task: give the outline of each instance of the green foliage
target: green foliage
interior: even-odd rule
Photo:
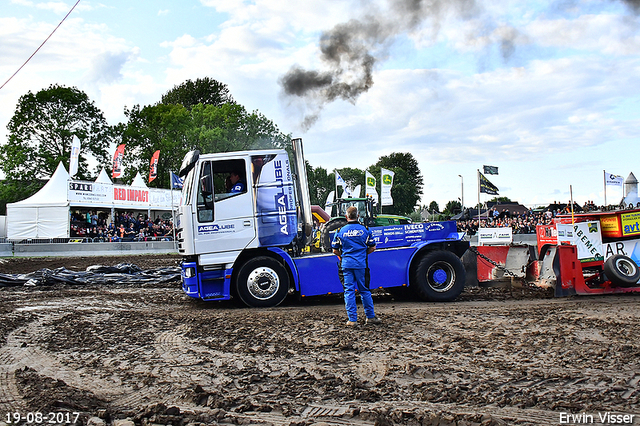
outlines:
[[[415,210],[409,214],[409,218],[411,219],[413,223],[419,223],[423,221],[422,217],[421,212],[420,210]]]
[[[365,175],[364,171],[356,168],[352,168],[346,167],[347,168],[338,169],[338,172],[348,186],[354,191],[359,184],[361,188],[360,194],[355,194],[356,197],[364,197]],[[335,188],[335,173],[331,173],[332,181]],[[342,195],[343,188],[338,188],[338,192]]]
[[[74,87],[70,88],[54,85],[35,93],[29,92],[20,98],[14,114],[7,127],[9,131],[9,142],[0,147],[0,157],[2,170],[9,181],[30,181],[51,176],[61,161],[69,171],[70,153],[73,136],[77,136],[81,142],[77,179],[89,179],[99,173],[99,167],[89,170],[88,160],[92,157],[97,164],[105,164],[108,159],[108,148],[113,139],[113,130],[107,123],[103,114],[88,97],[85,93]]]
[[[228,87],[224,84],[208,77],[204,77],[195,81],[188,80],[181,84],[175,86],[170,90],[162,95],[161,102],[163,104],[181,105],[190,110],[198,104],[220,106],[227,104],[234,104],[235,102],[229,91]]]
[[[489,201],[489,202],[506,203],[512,203],[512,201],[507,197],[502,196],[500,197],[495,197],[490,200]]]
[[[395,175],[391,194],[395,205],[383,207],[383,213],[402,215],[408,215],[414,210],[423,193],[423,178],[417,162],[411,153],[393,153],[389,155],[380,157],[377,163],[368,169],[370,173],[377,177],[377,189],[379,194],[381,194],[380,169],[385,168],[394,171]]]
[[[283,148],[289,145],[291,140],[290,136],[283,134],[273,122],[257,111],[250,113],[242,106],[237,104],[224,104],[220,106],[198,104],[192,108],[191,113],[192,123],[188,133],[188,138],[204,153],[224,152],[271,148]]]
[[[442,213],[449,216],[449,217],[459,213],[461,213],[462,206],[460,202],[461,201],[454,200],[456,201],[449,201],[446,205],[445,209]]]
[[[313,168],[308,161],[306,162],[307,174],[309,183],[310,199],[312,205],[318,205],[324,208],[327,197],[331,191],[334,191],[335,179],[334,174],[328,174],[326,169],[321,167]]]
[[[437,202],[432,200],[428,207],[428,210],[431,212],[440,212],[439,206]]]
[[[25,181],[5,180],[0,183],[0,215],[6,215],[6,204],[20,201],[28,197],[37,192],[45,185],[46,181],[42,180]]]
[[[151,157],[156,150],[160,150],[160,155],[158,161],[158,175],[156,179],[147,185],[151,187],[170,188],[170,182],[169,171],[177,172],[186,153],[196,145],[187,139],[187,135],[193,127],[190,112],[181,105],[160,105],[142,107],[138,105],[129,110],[125,109],[125,114],[128,118],[128,123],[123,127],[122,140],[126,145],[123,163],[125,167],[125,172],[121,179],[126,182],[131,182],[138,171],[144,179],[148,181]]]

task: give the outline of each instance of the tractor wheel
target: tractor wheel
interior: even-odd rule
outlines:
[[[322,251],[327,252],[332,252],[331,244],[334,236],[337,231],[347,224],[346,219],[342,218],[337,218],[325,223],[321,231],[321,235]]]
[[[630,287],[635,286],[640,278],[640,270],[635,262],[627,256],[621,255],[614,255],[607,259],[607,260],[604,264],[604,272],[607,277],[614,285],[622,287]]]
[[[412,275],[411,287],[418,298],[424,301],[436,301],[440,302],[453,300],[460,295],[464,288],[466,278],[465,274],[465,270],[461,260],[452,252],[442,250],[438,250],[427,253],[420,259],[418,264]]]
[[[265,256],[261,256],[248,260],[240,269],[236,281],[236,293],[245,305],[252,307],[273,307],[278,305],[284,301],[289,291],[289,277],[285,267],[273,258]]]

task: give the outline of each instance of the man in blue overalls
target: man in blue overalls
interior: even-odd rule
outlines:
[[[355,326],[357,321],[356,288],[359,292],[366,316],[366,324],[378,324],[382,322],[375,316],[373,302],[370,289],[365,281],[365,276],[368,265],[367,256],[375,250],[376,243],[370,230],[366,228],[358,222],[358,210],[354,205],[347,209],[346,216],[348,223],[335,234],[332,244],[333,252],[339,257],[339,270],[340,278],[344,288],[345,305],[348,316],[347,326]]]

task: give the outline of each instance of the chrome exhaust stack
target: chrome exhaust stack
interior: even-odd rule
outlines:
[[[297,177],[296,184],[298,195],[298,200],[299,206],[302,216],[302,228],[305,242],[305,246],[310,244],[313,238],[313,222],[311,209],[309,188],[308,183],[308,179],[301,138],[292,139],[293,154]]]

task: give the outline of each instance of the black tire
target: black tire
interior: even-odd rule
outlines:
[[[412,279],[410,283],[410,287],[418,298],[424,301],[435,301],[440,302],[447,301],[451,301],[458,297],[464,288],[466,277],[466,273],[462,261],[452,252],[441,250],[427,252],[419,261],[412,275]]]
[[[605,275],[606,275],[613,285],[623,287],[631,287],[636,285],[640,279],[640,270],[635,262],[627,256],[621,255],[614,255],[607,259],[603,267]]]
[[[241,266],[235,282],[235,289],[238,296],[245,305],[252,307],[273,307],[278,305],[284,301],[289,291],[289,276],[285,267],[273,258],[265,256],[261,256],[251,259]]]
[[[325,223],[321,231],[321,239],[322,251],[327,252],[332,252],[331,244],[334,236],[337,231],[347,224],[347,220],[343,218],[337,218]]]

